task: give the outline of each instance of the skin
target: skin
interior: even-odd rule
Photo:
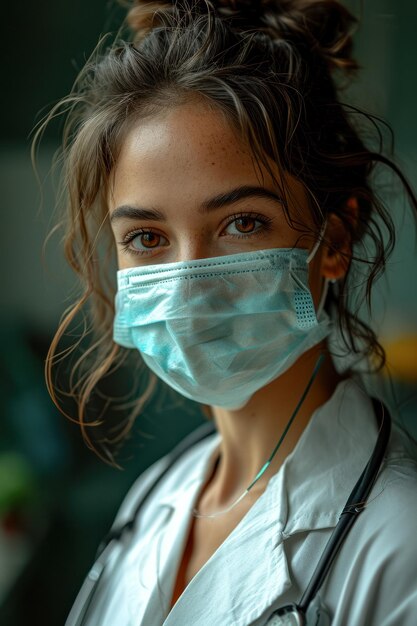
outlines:
[[[315,242],[311,235],[302,236],[290,227],[279,204],[271,200],[256,197],[248,198],[207,213],[200,213],[199,208],[203,200],[241,185],[263,185],[274,192],[276,187],[267,171],[263,169],[264,178],[261,182],[248,148],[239,141],[221,114],[208,108],[204,103],[193,101],[171,109],[157,117],[131,125],[125,136],[117,162],[109,179],[108,205],[111,219],[117,207],[125,205],[158,208],[166,217],[166,221],[120,218],[112,221],[120,269],[137,266],[198,259],[260,249],[298,246],[311,250]],[[227,410],[213,405],[212,412],[222,441],[212,460],[221,452],[220,464],[208,479],[198,506],[201,513],[208,514],[230,506],[249,485],[271,454],[311,375],[319,353],[327,350],[325,341],[303,354],[290,369],[255,393],[243,409]],[[333,366],[331,358],[327,356],[303,405],[271,464],[238,507],[262,493],[271,477],[294,448],[314,411],[331,397],[340,379]],[[320,299],[325,278],[341,278],[346,271],[346,259],[322,243],[309,267],[309,283],[316,308]],[[306,193],[301,183],[278,169],[271,160],[275,176],[283,177],[290,190],[290,211],[301,211],[307,224],[312,222]],[[341,252],[349,252],[350,245],[342,224],[334,215],[330,214],[325,235],[338,245]],[[232,216],[243,211],[270,217],[272,229],[263,232],[261,223],[249,218],[228,223]],[[140,228],[152,229],[153,235],[139,235],[129,244],[130,251],[121,243],[126,234]],[[147,250],[148,255],[138,256],[131,249]],[[238,238],[238,234],[248,234],[246,238]]]

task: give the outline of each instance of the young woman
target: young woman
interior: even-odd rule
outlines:
[[[78,364],[88,363],[74,388],[83,435],[92,447],[95,422],[88,422],[88,401],[99,380],[131,354],[151,372],[148,394],[136,400],[129,426],[159,378],[185,397],[200,403],[211,419],[185,445],[154,463],[138,478],[124,500],[104,548],[86,580],[66,623],[102,626],[320,624],[339,626],[415,626],[417,611],[417,549],[414,530],[417,513],[417,464],[413,445],[382,404],[368,396],[356,371],[366,365],[376,371],[384,365],[384,352],[373,331],[357,314],[391,250],[394,234],[391,216],[371,185],[376,165],[394,170],[416,209],[416,198],[400,170],[378,147],[364,144],[357,131],[359,112],[338,101],[338,84],[358,67],[351,55],[353,16],[335,0],[228,1],[148,4],[135,1],[128,14],[133,40],[122,39],[86,64],[73,92],[48,117],[70,109],[63,146],[67,258],[83,283],[83,293],[61,324],[47,359],[48,386],[54,401],[61,406],[52,376],[60,339],[85,304],[90,306],[95,339]],[[105,236],[117,255],[117,284],[102,253]],[[99,452],[106,461],[111,453],[104,441]]]

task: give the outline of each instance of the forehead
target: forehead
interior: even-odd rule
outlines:
[[[250,150],[240,142],[221,113],[213,110],[203,103],[193,102],[177,106],[145,120],[139,120],[131,124],[124,138],[115,169],[139,174],[149,172],[153,168],[168,175],[173,171],[174,175],[179,176],[186,170],[190,174],[195,171],[209,175],[224,172],[225,162],[229,172],[242,171],[248,172],[252,170]]]
[[[238,137],[237,133],[220,110],[216,110],[204,103],[192,101],[169,109],[155,116],[131,123],[125,134],[116,164],[111,174],[109,190],[113,201],[109,202],[110,206],[130,200],[140,194],[140,198],[165,205],[176,198],[197,200],[201,197],[206,197],[216,191],[222,192],[235,185],[262,184],[275,191],[277,187],[268,171],[263,165],[257,166],[250,148]],[[285,182],[286,191],[295,196],[298,201],[305,200],[305,193],[302,185],[290,176],[279,171],[278,165],[268,158],[269,164],[278,181]],[[260,181],[259,166],[264,180]]]

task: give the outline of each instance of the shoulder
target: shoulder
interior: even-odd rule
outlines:
[[[134,481],[125,495],[114,519],[113,526],[117,526],[126,522],[133,517],[137,504],[142,501],[145,495],[155,484],[158,478],[166,468],[168,464],[168,453],[154,462],[143,471]]]
[[[369,529],[372,533],[373,539],[380,553],[385,554],[387,558],[395,559],[397,563],[414,571],[417,587],[417,552],[416,531],[417,509],[417,458],[414,453],[412,442],[407,439],[407,435],[393,422],[391,438],[384,464],[370,497],[367,507],[373,528]]]
[[[417,579],[417,553],[416,530],[417,508],[417,457],[413,448],[414,444],[407,438],[407,434],[393,421],[391,435],[384,461],[376,481],[372,489],[364,510],[353,528],[357,527],[357,540],[362,544],[362,548],[373,552],[374,558],[381,562],[388,559],[401,561],[402,565],[409,567],[414,570]],[[362,539],[358,538],[361,533]]]
[[[385,460],[365,507],[358,517],[342,547],[334,565],[334,588],[330,576],[329,582],[336,615],[343,619],[334,623],[354,624],[358,626],[411,626],[415,624],[417,609],[417,550],[416,531],[417,509],[417,461],[408,444],[406,435],[393,423],[393,430]]]

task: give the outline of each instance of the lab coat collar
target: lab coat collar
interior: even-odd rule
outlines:
[[[286,485],[286,495],[288,503],[288,516],[284,530],[284,537],[304,531],[336,526],[341,512],[356,482],[363,470],[373,450],[378,434],[378,427],[371,399],[355,380],[349,379],[340,383],[331,398],[314,413],[293,451],[287,458],[282,467],[282,476],[279,472],[271,478],[271,489],[276,482],[284,481]]]
[[[371,401],[367,394],[353,378],[340,382],[331,398],[314,412],[295,447],[276,474],[271,477],[266,490],[276,492],[273,499],[278,500],[281,517],[285,505],[287,513],[283,530],[285,537],[302,531],[336,526],[341,511],[355,483],[362,471],[374,447],[378,433],[378,429]],[[196,445],[196,454],[188,459],[189,470],[182,484],[168,491],[160,500],[160,505],[178,508],[179,495],[190,490],[196,495],[211,470],[221,438],[217,431],[212,437],[202,460]]]
[[[172,626],[179,623],[208,624],[221,624],[232,623],[236,626],[244,626],[254,623],[268,608],[291,588],[292,584],[285,552],[285,540],[295,533],[335,527],[348,496],[362,471],[374,447],[378,430],[370,399],[352,379],[339,384],[331,398],[314,413],[293,451],[287,458],[277,473],[271,477],[266,489],[232,532],[192,580],[164,622],[164,626]],[[177,550],[178,558],[184,548],[188,526],[184,512],[194,506],[201,486],[211,468],[221,436],[216,432],[209,445],[205,441],[205,454],[201,455],[202,444],[198,444],[186,460],[189,470],[183,483],[169,489],[159,502],[159,507],[168,509],[173,525],[178,524],[178,541],[176,547],[162,541],[160,553],[168,555],[170,550]],[[207,602],[207,591],[212,599],[220,596],[221,602]],[[159,575],[164,574],[164,566],[162,562]],[[210,613],[204,618],[202,607]],[[243,551],[248,557],[242,558]]]

